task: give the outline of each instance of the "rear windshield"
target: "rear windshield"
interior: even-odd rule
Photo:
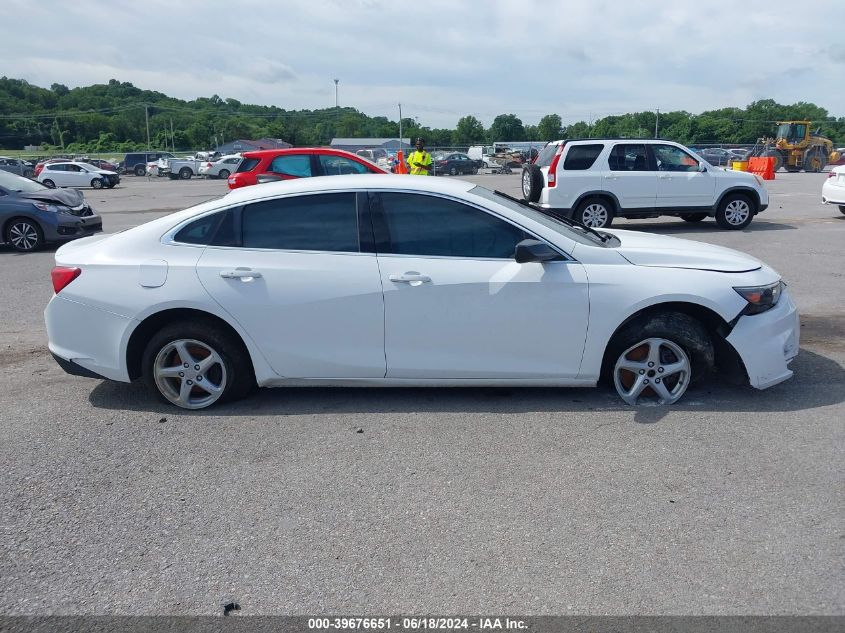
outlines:
[[[259,164],[260,160],[253,158],[244,158],[240,165],[239,165],[236,172],[249,172]]]
[[[571,146],[566,156],[564,163],[564,170],[585,170],[590,168],[604,148],[604,144],[590,144],[586,145],[577,145]]]
[[[554,156],[559,145],[553,144],[549,144],[539,152],[539,154],[533,163],[540,167],[549,167]]]

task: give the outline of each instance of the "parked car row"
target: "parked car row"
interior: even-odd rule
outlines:
[[[35,177],[35,167],[31,162],[16,158],[0,156],[0,170],[29,178]]]

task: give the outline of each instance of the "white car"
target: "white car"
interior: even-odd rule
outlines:
[[[89,187],[96,189],[100,189],[104,187],[111,188],[120,183],[120,176],[114,171],[104,170],[92,165],[81,162],[70,161],[46,164],[36,179],[49,188],[62,187],[74,187],[78,188]]]
[[[55,293],[45,312],[50,351],[68,373],[126,382],[142,377],[153,391],[180,408],[197,409],[245,395],[255,386],[329,385],[414,386],[593,386],[604,377],[627,403],[678,401],[692,381],[705,378],[715,368],[738,375],[761,390],[792,377],[788,365],[800,346],[798,312],[777,272],[748,255],[717,246],[638,232],[616,230],[599,232],[547,215],[517,200],[458,179],[357,175],[297,179],[235,190],[225,196],[114,235],[81,239],[57,250],[52,277]]]
[[[199,168],[199,175],[211,178],[218,178],[226,180],[233,173],[235,173],[242,160],[242,155],[230,155],[224,156],[213,162],[203,162]]]
[[[825,182],[822,188],[822,202],[826,204],[838,205],[840,212],[845,213],[845,166],[838,166],[831,169]]]
[[[522,188],[525,199],[594,228],[609,227],[615,217],[650,218],[664,215],[677,216],[689,222],[698,222],[710,216],[724,229],[744,229],[756,215],[768,208],[768,192],[761,177],[747,172],[729,171],[712,166],[680,144],[664,140],[590,139],[575,141],[554,141],[542,150],[533,164],[525,165],[522,174]]]

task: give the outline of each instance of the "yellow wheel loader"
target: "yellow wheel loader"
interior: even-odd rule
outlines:
[[[803,170],[807,172],[819,172],[829,163],[839,159],[839,153],[835,151],[831,140],[818,134],[818,130],[811,133],[811,121],[786,121],[778,122],[777,137],[760,139],[752,152],[752,156],[775,157],[775,172],[783,167],[790,172],[795,172]]]

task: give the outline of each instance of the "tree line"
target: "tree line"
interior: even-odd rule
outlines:
[[[382,116],[371,117],[351,107],[310,110],[286,110],[280,107],[244,104],[237,100],[215,95],[186,101],[117,81],[70,89],[62,84],[53,84],[49,89],[36,86],[24,80],[1,77],[0,82],[0,148],[20,150],[25,146],[38,146],[47,151],[88,152],[121,152],[147,148],[147,143],[155,149],[209,149],[236,139],[280,138],[297,146],[328,145],[333,137],[363,137],[398,138],[400,123]],[[526,125],[515,114],[499,114],[488,129],[473,115],[462,116],[454,129],[421,127],[414,118],[402,118],[403,137],[424,136],[429,147],[457,147],[501,141],[546,141],[564,138],[604,137],[652,138],[657,127],[658,136],[689,145],[716,143],[752,144],[759,138],[774,135],[777,120],[808,119],[838,146],[845,145],[845,118],[831,117],[826,109],[804,101],[786,106],[769,99],[756,101],[743,108],[725,108],[694,114],[682,111],[629,113],[564,125],[560,114],[547,114],[535,125]]]

